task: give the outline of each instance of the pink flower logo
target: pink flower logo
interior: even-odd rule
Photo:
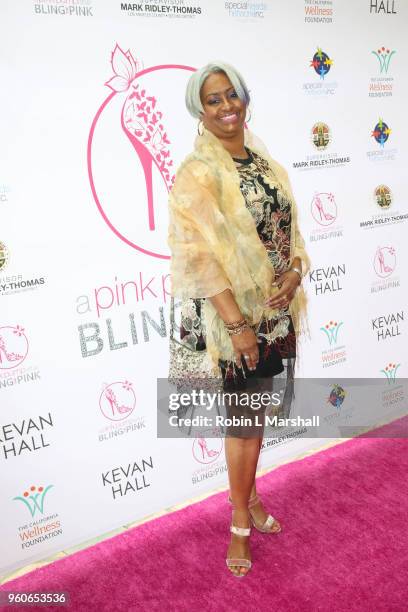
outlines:
[[[29,344],[23,327],[18,325],[14,326],[8,326],[0,327],[0,369],[11,369],[20,365],[26,357],[28,353]]]

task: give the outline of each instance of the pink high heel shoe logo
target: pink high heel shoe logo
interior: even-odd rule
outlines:
[[[133,248],[153,257],[169,259],[169,255],[165,253],[167,240],[167,195],[174,181],[175,163],[170,149],[171,141],[167,125],[173,121],[173,133],[177,128],[171,109],[166,115],[157,99],[162,99],[162,105],[175,98],[175,93],[180,94],[180,101],[184,95],[184,86],[178,85],[177,75],[196,70],[189,66],[172,64],[158,65],[144,70],[129,50],[124,52],[117,44],[110,59],[114,76],[105,83],[112,91],[97,111],[89,133],[87,156],[89,181],[94,199],[103,218],[115,235]],[[104,148],[109,148],[108,154]]]
[[[126,419],[133,411],[136,405],[136,397],[132,385],[129,381],[117,381],[106,386],[100,395],[99,402],[100,409],[103,415],[110,420],[119,421]]]
[[[25,334],[25,329],[18,325],[14,327],[8,326],[0,327],[0,369],[11,369],[20,365],[25,359],[28,353],[29,345],[28,340]]]
[[[333,193],[322,193],[316,193],[312,199],[311,208],[311,212],[314,219],[317,223],[323,226],[329,226],[337,219],[337,207]]]
[[[192,448],[192,452],[195,459],[200,463],[204,464],[208,464],[214,462],[220,455],[222,451],[223,447],[223,442],[222,438],[206,438],[198,437],[194,439]]]
[[[396,265],[396,259],[395,248],[387,246],[378,247],[375,253],[373,265],[374,265],[374,269],[377,275],[382,278],[385,278],[389,276],[394,272]]]

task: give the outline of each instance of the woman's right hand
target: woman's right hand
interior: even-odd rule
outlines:
[[[259,360],[259,350],[256,336],[254,332],[251,328],[247,328],[241,334],[231,335],[231,339],[235,354],[235,359],[238,367],[242,367],[242,358],[244,358],[249,370],[255,370],[257,364]]]
[[[239,368],[242,367],[242,357],[244,358],[248,368],[254,371],[259,359],[259,352],[257,338],[255,334],[251,328],[247,328],[238,334],[233,334],[230,336],[235,354],[235,360]],[[226,325],[233,325],[239,322],[243,322],[244,318],[236,302],[231,289],[228,288],[212,297],[208,298],[220,317]]]

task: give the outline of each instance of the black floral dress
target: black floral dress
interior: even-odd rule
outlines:
[[[290,258],[291,203],[282,189],[267,161],[259,155],[247,149],[248,159],[234,159],[240,178],[240,188],[247,207],[253,217],[258,233],[278,276],[289,268]],[[274,377],[293,379],[294,364],[296,353],[296,339],[292,321],[288,309],[282,309],[272,321],[262,320],[257,331],[259,350],[259,361],[256,371],[250,372],[243,361],[243,368],[238,368],[235,363],[220,361],[224,389],[246,389],[251,378],[267,378]],[[202,317],[203,307],[203,299],[194,299],[183,304],[181,316],[181,329],[180,338],[183,343],[198,351],[205,351],[205,323]]]

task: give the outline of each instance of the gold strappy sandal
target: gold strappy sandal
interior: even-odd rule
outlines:
[[[262,533],[277,534],[282,530],[278,520],[269,514],[267,518],[263,524],[256,523],[250,511],[249,513],[251,522],[258,531]],[[253,498],[249,499],[248,504],[248,510],[255,505],[260,501],[257,493]],[[232,501],[230,495],[228,498],[228,502],[232,505]],[[272,529],[274,525],[278,525],[280,527],[277,529]]]
[[[250,511],[250,508],[256,505],[260,501],[258,495],[256,495],[251,499],[249,500],[248,505],[249,512],[251,521],[253,525],[259,532],[263,533],[276,534],[281,531],[281,527],[279,523],[276,518],[274,518],[270,513],[262,525],[256,522]],[[274,525],[280,527],[273,529]]]
[[[252,562],[248,559],[240,558],[227,558],[226,563],[228,568],[233,567],[244,567],[250,570],[252,566]],[[249,537],[251,532],[251,528],[242,528],[231,525],[230,530],[233,534],[244,537]],[[246,576],[249,572],[235,574],[234,572],[230,572],[235,576],[240,578]]]

